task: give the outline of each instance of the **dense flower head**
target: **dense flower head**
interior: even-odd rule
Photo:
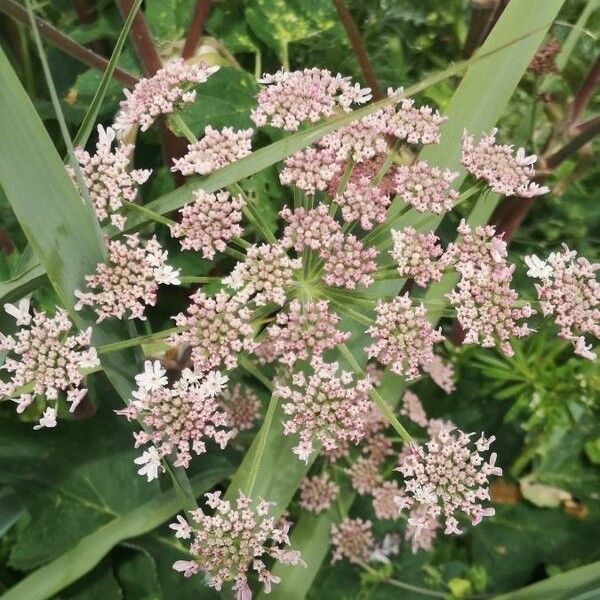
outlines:
[[[408,417],[412,421],[418,425],[425,428],[428,424],[428,419],[426,413],[418,396],[412,392],[408,390],[404,394],[402,400],[402,406],[400,413]]]
[[[80,310],[86,306],[92,307],[98,315],[98,322],[111,317],[122,319],[126,316],[131,319],[138,318],[145,321],[145,306],[152,306],[156,303],[159,284],[179,285],[179,271],[166,264],[168,254],[154,237],[144,243],[137,234],[125,236],[124,242],[113,240],[108,242],[108,259],[106,263],[99,263],[96,268],[96,274],[85,276],[87,287],[93,291],[85,292],[76,290],[75,295],[78,299],[74,310]]]
[[[443,361],[440,357],[436,355],[433,360],[424,366],[424,371],[429,375],[433,382],[443,390],[446,394],[450,394],[455,389],[454,376],[454,369],[451,363]]]
[[[442,171],[436,167],[428,165],[425,161],[419,161],[412,165],[395,167],[393,174],[394,192],[406,203],[412,206],[419,212],[431,212],[435,214],[442,214],[451,209],[459,196],[458,192],[450,187],[459,174],[448,170]]]
[[[329,214],[327,205],[321,204],[314,209],[306,210],[302,206],[293,211],[286,207],[280,211],[280,215],[288,224],[283,231],[282,244],[289,249],[293,247],[296,252],[301,252],[305,249],[318,250],[327,245],[332,237],[340,232],[340,226]]]
[[[338,315],[329,311],[328,301],[323,300],[315,302],[301,302],[295,298],[290,304],[287,310],[278,313],[274,324],[267,328],[267,332],[274,345],[274,352],[282,363],[291,367],[299,360],[307,360],[312,356],[321,356],[324,352],[348,340],[350,334],[336,330],[340,319]]]
[[[536,75],[541,75],[553,73],[558,73],[559,69],[555,61],[557,55],[561,49],[561,42],[556,38],[551,38],[546,43],[539,47],[536,53],[528,66],[528,71]]]
[[[411,549],[413,554],[420,550],[428,551],[432,549],[433,543],[436,539],[440,524],[437,518],[431,514],[428,505],[417,505],[409,512],[405,534],[405,539],[411,543]]]
[[[333,524],[331,528],[331,540],[333,547],[332,563],[344,558],[354,563],[361,562],[368,562],[374,545],[374,539],[371,522],[358,518],[357,519],[345,518],[338,524]]]
[[[522,324],[518,321],[532,316],[535,312],[528,303],[520,307],[515,306],[519,295],[509,285],[514,266],[509,269],[508,279],[495,278],[496,273],[492,271],[479,270],[469,277],[462,277],[453,291],[445,295],[449,302],[456,310],[457,319],[465,333],[464,343],[479,344],[483,347],[498,347],[505,355],[511,356],[515,353],[509,341],[512,337],[523,338],[529,335],[532,331],[526,323]]]
[[[138,194],[138,186],[146,182],[151,174],[151,170],[143,169],[129,170],[134,148],[133,144],[127,144],[120,141],[113,151],[112,144],[115,139],[115,131],[109,127],[105,129],[98,124],[98,141],[96,145],[96,154],[90,155],[84,148],[78,147],[73,150],[79,164],[83,180],[98,220],[102,222],[110,218],[110,223],[119,229],[123,229],[126,218],[118,212],[122,207],[124,202],[135,202]],[[73,182],[77,185],[77,178],[73,167],[67,166],[67,170]]]
[[[310,197],[318,191],[326,190],[331,179],[342,170],[342,164],[336,161],[333,152],[321,149],[307,148],[296,153],[284,160],[284,164],[279,176],[280,182],[284,185],[293,185]]]
[[[100,364],[95,349],[90,346],[91,328],[79,333],[72,333],[73,325],[64,309],[58,308],[52,318],[43,312],[34,311],[30,314],[30,301],[26,298],[21,300],[17,306],[10,304],[4,304],[5,311],[16,319],[16,324],[20,327],[13,336],[0,333],[0,351],[8,353],[4,361],[3,369],[11,374],[9,381],[0,381],[0,396],[10,398],[17,403],[17,412],[21,413],[33,402],[36,396],[44,396],[48,401],[56,400],[63,392],[72,413],[88,391],[81,387],[84,378],[83,369],[96,367]],[[54,427],[56,423],[56,406],[48,406],[36,429],[43,427]],[[33,384],[32,393],[19,393],[19,389],[28,384]]]
[[[385,169],[386,156],[378,156],[373,159],[354,164],[351,170],[348,178],[347,185],[355,184],[362,188],[365,182],[372,183],[377,175],[384,169],[383,178],[377,183],[377,187],[384,195],[391,196],[395,194],[395,187],[393,181],[393,176],[394,168],[389,168]],[[329,197],[333,198],[338,194],[344,173],[341,169],[328,183],[326,191]]]
[[[443,253],[443,248],[438,244],[439,239],[434,233],[418,233],[413,227],[407,227],[402,230],[391,230],[394,246],[390,253],[397,265],[399,276],[413,279],[418,286],[425,287],[430,280],[439,281],[443,275],[444,265],[438,259]]]
[[[353,235],[347,235],[337,234],[330,239],[328,244],[321,249],[320,256],[324,261],[324,271],[323,280],[326,285],[353,290],[358,286],[369,287],[373,282],[372,275],[377,268],[376,259],[378,255],[377,249],[373,247],[367,247]]]
[[[320,475],[311,476],[304,479],[300,487],[299,494],[299,505],[305,510],[317,514],[329,509],[339,493],[339,486],[331,480],[328,473],[325,472]]]
[[[426,105],[419,107],[415,107],[415,101],[410,98],[403,98],[396,107],[388,107],[384,108],[386,123],[386,133],[400,140],[405,140],[410,144],[426,144],[439,143],[440,137],[440,127],[448,118],[441,116],[438,111]],[[402,88],[395,90],[388,88],[388,95],[392,96],[402,92]]]
[[[262,500],[254,502],[240,491],[237,500],[232,502],[220,498],[221,492],[205,493],[207,506],[215,511],[212,515],[207,514],[200,508],[189,512],[191,525],[181,516],[170,527],[179,539],[191,539],[189,550],[193,560],[179,560],[174,563],[173,568],[189,577],[201,571],[206,575],[208,585],[219,591],[225,583],[232,583],[237,600],[251,600],[252,593],[248,584],[248,576],[253,571],[268,594],[273,584],[279,583],[280,578],[270,573],[264,562],[266,556],[286,565],[305,565],[299,552],[289,549],[289,522],[268,516],[273,503]]]
[[[159,115],[171,113],[182,105],[194,102],[197,93],[191,87],[206,81],[210,75],[217,71],[219,67],[208,67],[202,64],[185,63],[182,59],[178,58],[171,61],[149,78],[141,78],[132,91],[124,89],[125,99],[120,102],[120,109],[114,125],[115,129],[124,130],[135,125],[139,125],[142,131],[146,131]]]
[[[196,174],[207,175],[231,163],[243,158],[251,153],[251,139],[254,133],[252,129],[235,130],[231,127],[225,127],[220,130],[215,130],[210,125],[205,128],[203,137],[198,142],[188,145],[188,151],[183,157],[174,159],[171,171],[179,171],[185,176]]]
[[[224,408],[228,418],[228,426],[238,431],[245,431],[253,428],[255,423],[260,418],[260,410],[261,404],[259,398],[252,390],[237,383],[231,388],[224,391],[222,400]]]
[[[254,245],[247,249],[245,261],[237,263],[229,276],[222,280],[225,284],[238,291],[239,295],[250,298],[258,307],[272,302],[282,306],[286,300],[285,290],[294,285],[294,272],[302,267],[302,259],[290,259],[282,245],[262,244],[258,246]]]
[[[375,324],[366,331],[375,342],[365,349],[369,357],[375,357],[382,364],[390,367],[393,372],[399,375],[403,375],[410,380],[419,376],[420,368],[433,360],[433,345],[443,340],[441,332],[434,329],[426,317],[426,311],[423,305],[413,307],[408,293],[389,302],[379,301],[375,309],[377,315]]]
[[[229,427],[229,418],[222,405],[220,398],[228,379],[216,370],[202,375],[185,368],[178,380],[169,386],[166,374],[159,361],[146,361],[144,371],[136,376],[137,390],[133,392],[131,402],[127,408],[115,412],[140,421],[145,429],[134,434],[136,448],[149,443],[155,448],[160,459],[176,453],[175,466],[188,467],[192,457],[192,452],[198,455],[206,452],[206,440],[212,440],[223,449],[235,434]],[[155,475],[146,468],[144,472],[150,481]]]
[[[183,327],[184,331],[173,335],[168,341],[173,344],[186,344],[191,346],[191,360],[196,370],[209,371],[223,364],[228,370],[237,367],[237,355],[243,350],[252,352],[256,345],[253,341],[253,331],[250,324],[251,311],[237,296],[230,296],[224,292],[220,292],[213,297],[206,296],[201,290],[190,296],[191,302],[187,309],[187,314],[179,313],[174,319],[177,326]]]
[[[293,373],[289,381],[277,381],[273,393],[283,400],[283,412],[289,417],[284,423],[284,435],[298,434],[299,442],[293,452],[306,463],[313,450],[313,437],[326,448],[334,448],[348,440],[357,444],[364,435],[363,417],[369,406],[368,396],[369,382],[365,379],[353,383],[352,373],[343,371],[339,373],[338,363],[325,363],[320,360],[312,360],[312,373],[307,374],[302,371]]]
[[[388,154],[390,150],[386,137],[387,115],[384,110],[380,110],[333,132],[325,136],[318,141],[317,145],[334,153],[335,161],[344,163],[350,158],[356,163],[361,163],[379,156]]]
[[[597,280],[596,273],[600,268],[600,263],[591,263],[583,257],[578,257],[577,252],[570,250],[564,243],[561,251],[551,253],[544,262],[535,255],[524,258],[529,268],[527,275],[541,281],[535,284],[542,312],[546,316],[552,316],[560,329],[559,336],[572,342],[576,354],[591,360],[597,358],[590,345],[586,345],[585,333],[600,339],[600,284]]]
[[[469,435],[451,426],[442,426],[423,447],[412,443],[404,455],[397,470],[401,472],[404,478],[404,496],[400,497],[397,502],[400,509],[422,506],[423,510],[419,522],[414,514],[411,525],[415,527],[414,537],[418,538],[429,519],[436,519],[445,523],[445,534],[460,533],[457,517],[459,513],[464,513],[475,526],[485,517],[494,515],[494,508],[484,508],[481,502],[489,499],[489,476],[501,476],[502,470],[495,466],[496,454],[492,453],[487,461],[481,454],[488,450],[494,440],[494,436],[486,439],[483,435],[473,444]]]
[[[367,441],[362,450],[369,460],[380,466],[393,451],[393,447],[392,440],[384,434],[379,433],[368,436]],[[376,407],[375,407],[380,414],[381,411]]]
[[[369,457],[361,456],[354,461],[350,467],[345,470],[350,479],[353,489],[360,494],[369,494],[383,483],[383,479],[378,471],[379,465],[376,461]]]
[[[227,191],[212,193],[199,189],[194,191],[195,201],[185,206],[180,210],[181,220],[171,226],[171,235],[176,238],[181,238],[181,247],[185,250],[201,251],[204,258],[212,259],[216,252],[224,252],[228,241],[235,237],[242,236],[243,230],[240,224],[242,217],[242,210],[245,205],[245,199],[240,195],[231,197]]]
[[[385,481],[379,486],[375,488],[371,491],[374,512],[378,519],[389,519],[396,520],[399,516],[396,498],[402,493],[396,481]]]
[[[524,148],[519,148],[514,157],[512,145],[502,145],[496,143],[496,135],[498,130],[494,128],[490,134],[482,136],[478,144],[474,144],[474,138],[466,133],[463,135],[461,161],[464,167],[477,179],[484,179],[493,191],[504,196],[518,196],[530,198],[547,193],[550,189],[545,186],[541,187],[533,181],[535,174],[533,166],[537,159],[536,155],[526,156]]]
[[[339,75],[334,76],[330,71],[316,68],[293,72],[281,70],[273,74],[265,74],[260,82],[265,84],[257,96],[258,106],[251,113],[251,118],[257,126],[269,125],[289,131],[296,131],[303,122],[315,122],[323,118],[332,116],[338,108],[349,113],[352,104],[363,104],[371,98],[370,88],[361,89],[358,84],[352,84],[350,78]]]
[[[387,210],[391,201],[389,195],[382,190],[379,186],[372,186],[370,178],[364,177],[358,181],[349,181],[342,193],[338,194],[334,197],[334,201],[341,209],[342,218],[348,223],[357,221],[364,230],[369,230],[373,228],[374,223],[383,223],[387,215]]]

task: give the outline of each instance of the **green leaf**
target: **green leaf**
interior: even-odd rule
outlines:
[[[4,535],[24,513],[23,505],[22,505],[14,491],[9,487],[4,487],[0,492],[0,537]]]
[[[146,0],[144,16],[152,35],[153,39],[160,44],[167,44],[184,38],[194,10],[195,0]]]
[[[542,581],[507,594],[496,596],[495,600],[592,600],[597,597],[600,586],[600,561],[585,566],[570,570]]]
[[[200,138],[205,127],[210,124],[214,128],[229,126],[235,129],[243,129],[255,126],[250,119],[250,110],[256,106],[255,94],[258,90],[258,85],[253,77],[245,71],[228,67],[221,67],[218,72],[213,75],[204,83],[196,87],[196,101],[181,111],[180,115],[191,130]]]
[[[585,450],[586,454],[592,463],[596,465],[600,465],[600,438],[596,438],[595,440],[590,440],[585,443]]]

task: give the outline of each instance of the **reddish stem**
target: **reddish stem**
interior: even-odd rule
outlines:
[[[36,16],[37,26],[41,37],[67,54],[84,64],[101,72],[105,71],[108,65],[108,61],[103,57],[78,43],[62,33],[47,22]],[[0,11],[13,19],[29,27],[30,24],[26,9],[25,9],[13,0],[0,0]],[[132,86],[137,83],[138,78],[124,70],[119,68],[115,68],[112,76],[126,86]]]
[[[600,55],[599,55],[592,66],[583,83],[572,102],[570,111],[569,120],[571,125],[576,123],[585,109],[600,82]]]
[[[211,6],[211,0],[197,0],[192,19],[182,52],[182,56],[184,59],[188,59],[194,56],[199,40],[204,30],[204,26],[210,12]]]
[[[470,58],[476,49],[482,45],[489,33],[498,8],[500,4],[500,0],[472,0],[471,5],[471,14],[469,27],[463,51],[464,58]]]
[[[365,48],[362,39],[354,21],[344,1],[345,0],[332,0],[337,11],[341,21],[346,31],[347,36],[353,48],[356,55],[365,80],[367,84],[371,89],[374,100],[382,99],[383,95]]]

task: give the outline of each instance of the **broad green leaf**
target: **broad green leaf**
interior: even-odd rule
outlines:
[[[15,493],[11,488],[7,486],[0,491],[0,537],[4,535],[24,513],[23,506]]]
[[[157,600],[165,597],[162,592],[158,579],[155,558],[147,552],[142,550],[127,548],[120,548],[118,553],[113,551],[111,558],[113,560],[115,575],[128,600]],[[125,558],[121,555],[126,553]]]
[[[258,85],[252,76],[245,71],[228,67],[221,67],[218,72],[213,75],[204,83],[196,87],[196,101],[181,111],[180,115],[197,137],[201,137],[205,127],[210,124],[214,129],[229,126],[235,129],[245,129],[255,126],[250,119],[250,110],[256,106],[255,94],[258,90]]]
[[[598,591],[600,587],[600,561],[578,568],[569,570],[540,582],[500,596],[496,596],[495,600],[593,600],[598,597]]]
[[[144,13],[145,19],[152,34],[153,39],[160,44],[167,44],[184,38],[191,19],[195,4],[195,0],[146,0]]]
[[[460,142],[464,128],[476,135],[493,127],[516,87],[522,75],[545,34],[544,29],[550,26],[564,0],[555,0],[546,3],[541,11],[539,5],[534,6],[527,0],[513,0],[504,12],[479,54],[486,54],[494,49],[503,48],[497,52],[470,66],[448,106],[445,112],[449,119],[442,129],[441,144],[424,148],[420,157],[441,168],[448,168],[462,172],[456,186],[464,179],[464,171],[460,167]],[[298,528],[291,533],[292,545],[302,552],[304,560],[310,565],[310,573],[315,573],[328,552],[328,538],[322,546],[310,542],[310,535]],[[314,580],[305,573],[304,577],[293,575],[294,584],[288,587],[284,580],[273,592],[275,598],[300,600],[305,597]],[[489,195],[480,199],[471,213],[469,222],[472,226],[487,222],[499,199]],[[442,303],[445,294],[453,288],[457,278],[452,274],[447,274],[440,283],[430,287],[426,296],[426,301]],[[398,399],[398,389],[382,391],[383,398],[390,404]],[[515,45],[504,47],[509,41],[539,28],[540,32],[523,39]],[[409,211],[400,226],[413,225],[417,217],[414,212]],[[274,574],[289,576],[289,569],[276,564]],[[429,311],[431,320],[435,323],[441,316],[442,309]],[[433,217],[430,228],[435,229],[442,219]]]
[[[212,36],[216,38],[231,52],[248,52],[257,53],[259,49],[244,18],[243,13],[234,7],[220,6],[214,6],[206,23],[206,29]]]

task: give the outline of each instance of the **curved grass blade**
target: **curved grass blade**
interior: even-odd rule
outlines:
[[[135,16],[141,5],[143,0],[135,0],[121,30],[107,67],[102,76],[101,80],[77,133],[73,141],[74,146],[85,145],[90,135],[97,117],[107,89],[121,54],[122,50]]]
[[[121,542],[140,536],[158,527],[183,508],[181,495],[173,488],[125,515],[117,517],[82,539],[70,550],[51,562],[36,570],[2,595],[3,600],[44,600],[51,597],[93,569],[111,549]],[[231,465],[225,464],[207,470],[189,480],[195,497],[211,489],[214,485],[228,476],[231,471]]]

